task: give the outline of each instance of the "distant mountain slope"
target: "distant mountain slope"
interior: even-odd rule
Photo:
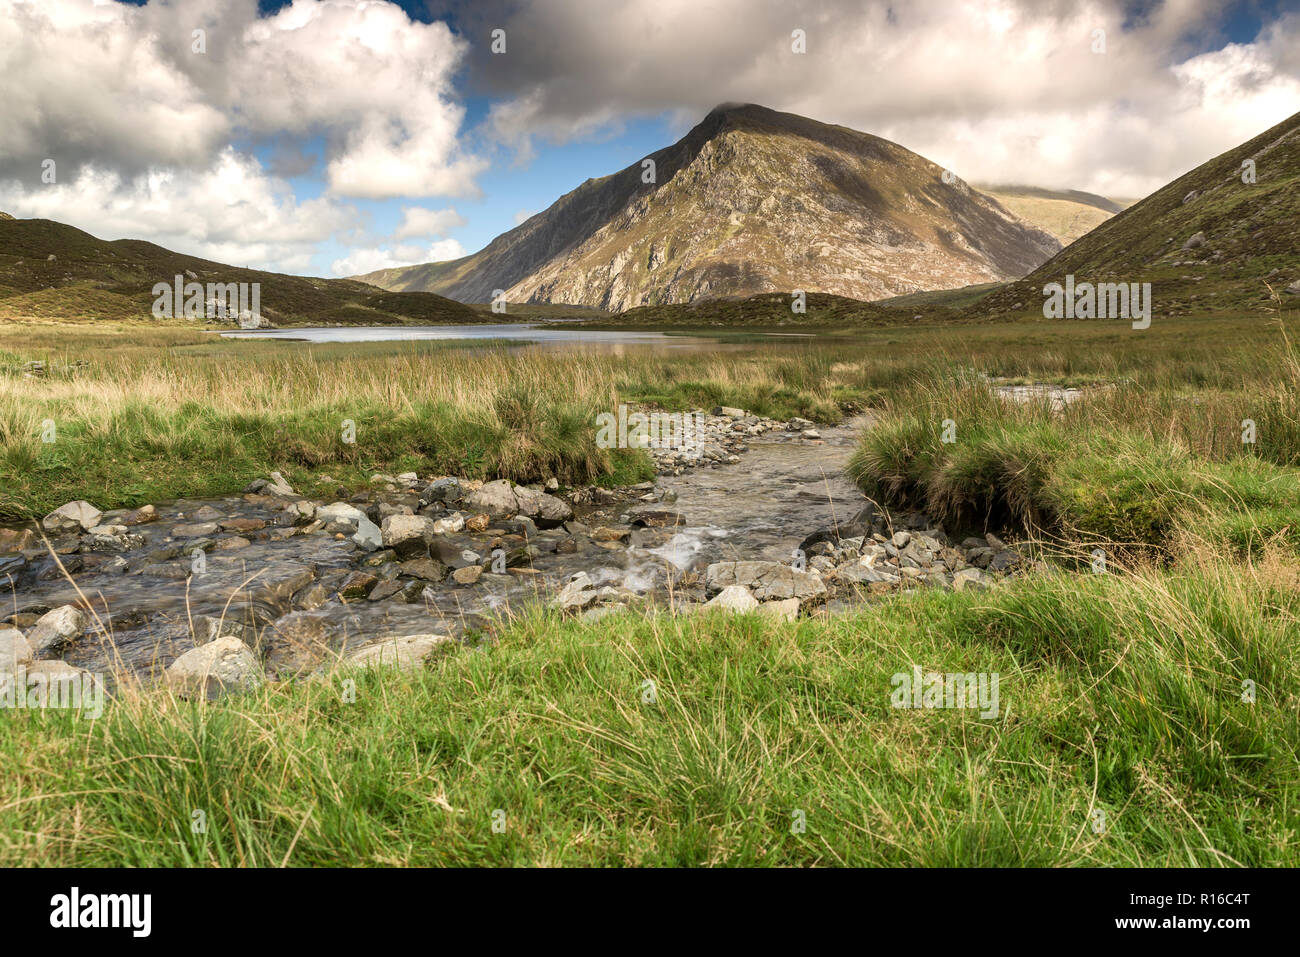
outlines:
[[[1300,280],[1300,112],[1254,138],[1202,164],[1094,229],[1024,278],[990,294],[971,308],[974,314],[1042,313],[1043,286],[1074,274],[1076,282],[1152,282],[1153,318],[1200,313],[1239,313],[1243,309],[1266,308],[1270,296],[1266,282],[1278,291]],[[1255,183],[1243,183],[1243,161],[1254,161]]]
[[[753,105],[727,105],[713,110],[680,141],[654,154],[655,182],[643,184],[641,161],[602,179],[590,180],[477,253],[454,261],[379,271],[356,278],[390,289],[435,291],[469,303],[488,301],[499,288],[513,302],[569,302],[618,311],[641,305],[790,291],[823,292],[864,300],[1019,277],[1059,249],[1059,242],[960,181],[946,183],[941,168],[901,146],[868,134]]]
[[[465,305],[431,293],[394,293],[351,280],[305,278],[234,267],[173,252],[151,243],[137,240],[103,241],[71,226],[47,220],[18,220],[6,215],[0,218],[0,319],[141,319],[151,317],[154,283],[173,282],[176,274],[201,283],[260,283],[261,313],[275,325],[320,323],[331,324],[467,323],[493,321]]]
[[[1125,208],[1125,204],[1094,194],[1075,190],[1063,190],[1057,191],[1021,185],[978,185],[976,188],[995,199],[1016,215],[1051,234],[1064,245],[1068,245]]]

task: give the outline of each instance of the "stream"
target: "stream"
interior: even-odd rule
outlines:
[[[124,511],[105,513],[100,524],[126,523],[125,546],[95,550],[76,535],[51,538],[56,556],[42,545],[0,557],[0,584],[10,622],[27,629],[46,611],[69,603],[95,608],[87,632],[60,655],[67,663],[99,673],[125,670],[155,674],[196,644],[196,633],[232,633],[260,649],[270,672],[286,675],[312,669],[328,653],[346,652],[377,638],[437,632],[461,637],[533,602],[547,602],[576,571],[618,592],[616,606],[702,597],[701,572],[711,562],[760,559],[787,563],[808,533],[851,518],[865,500],[843,473],[862,422],[856,421],[811,434],[781,429],[744,437],[737,464],[704,464],[627,491],[602,504],[576,504],[573,519],[553,528],[535,528],[531,522],[497,518],[477,533],[468,528],[437,536],[426,559],[400,561],[354,544],[346,528],[307,522],[282,499],[257,493],[158,503],[156,518],[136,524]],[[398,483],[353,503],[364,510],[378,499],[386,509],[419,509],[419,490]],[[339,596],[372,574],[388,593],[377,601],[356,591],[347,601]],[[642,511],[678,513],[663,526],[633,524]],[[343,488],[304,495],[319,506],[345,498]],[[491,555],[497,549],[515,559],[504,573],[491,569]],[[462,585],[451,572],[486,565],[474,582]]]

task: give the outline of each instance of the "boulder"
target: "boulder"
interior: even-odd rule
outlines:
[[[374,551],[380,549],[383,544],[382,530],[361,513],[357,523],[357,531],[351,538],[354,543],[368,551]]]
[[[212,699],[228,692],[253,690],[262,685],[264,678],[260,665],[252,650],[239,639],[228,636],[221,636],[208,643],[188,651],[175,660],[166,670],[164,678],[167,684],[183,696],[202,696]]]
[[[42,521],[43,528],[49,532],[88,531],[99,524],[103,513],[85,500],[78,500],[66,504],[46,515]]]
[[[15,668],[19,665],[25,665],[33,662],[33,652],[30,644],[18,629],[0,625],[0,674],[13,674]]]
[[[55,656],[63,650],[69,643],[82,635],[86,625],[86,616],[83,611],[72,605],[64,605],[48,612],[39,619],[28,633],[27,640],[30,645],[33,657],[37,659]]]
[[[599,594],[594,584],[585,572],[578,572],[572,576],[557,595],[554,604],[563,611],[577,611],[585,609],[596,603],[599,598]]]
[[[801,605],[800,599],[795,598],[773,601],[759,604],[757,610],[760,615],[773,617],[782,622],[791,623],[797,619]]]
[[[396,667],[401,670],[412,670],[419,667],[437,648],[455,642],[450,636],[433,634],[422,634],[385,639],[365,646],[352,653],[347,660],[352,665],[365,668],[380,666]]]
[[[572,508],[563,500],[549,494],[519,486],[513,486],[507,480],[498,480],[485,484],[464,498],[467,507],[497,517],[520,515],[532,518],[539,528],[554,527],[573,517]]]
[[[705,571],[706,593],[717,594],[730,585],[743,585],[749,587],[756,598],[761,601],[777,599],[799,598],[805,600],[823,598],[826,593],[826,587],[820,576],[814,572],[800,571],[781,563],[769,561],[735,561],[710,564]]]
[[[751,611],[758,607],[760,603],[752,594],[747,586],[739,585],[729,585],[721,590],[718,594],[705,604],[706,609],[722,610],[734,613],[743,613]]]
[[[382,547],[393,549],[399,557],[408,557],[428,553],[428,544],[433,535],[433,521],[425,516],[407,515],[390,515],[383,520],[381,527]]]
[[[356,525],[366,517],[364,512],[350,504],[342,502],[335,502],[318,508],[315,515],[316,519],[326,523],[335,522],[341,522]]]
[[[471,565],[456,569],[452,574],[452,578],[457,584],[464,585],[476,584],[483,572],[483,567],[476,565]]]
[[[987,590],[989,586],[986,576],[977,568],[967,568],[955,572],[952,577],[952,586],[954,590],[959,591],[967,590],[980,591]]]

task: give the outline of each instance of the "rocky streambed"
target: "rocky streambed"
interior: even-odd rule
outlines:
[[[243,494],[104,512],[85,502],[68,503],[32,526],[0,529],[0,578],[9,612],[0,619],[0,673],[16,664],[55,675],[128,673],[213,692],[314,673],[341,662],[413,664],[448,642],[476,643],[510,613],[536,602],[592,618],[631,608],[656,607],[675,614],[756,610],[784,618],[827,613],[907,587],[985,588],[1034,564],[992,535],[950,535],[923,515],[879,513],[842,474],[862,422],[818,430],[807,420],[775,421],[721,408],[705,418],[703,441],[691,451],[655,451],[657,481],[620,489],[530,486],[415,475],[375,475],[370,488],[352,493],[326,480],[309,489],[295,489],[277,474],[249,485]]]

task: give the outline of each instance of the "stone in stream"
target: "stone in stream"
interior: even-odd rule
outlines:
[[[658,528],[683,526],[687,524],[685,517],[678,512],[664,509],[641,509],[634,512],[630,517],[630,523],[634,526]]]
[[[811,572],[797,570],[781,563],[769,561],[733,561],[710,564],[705,571],[706,592],[714,595],[730,585],[744,585],[749,587],[759,601],[777,599],[797,598],[808,600],[824,598],[827,589],[820,576]]]
[[[212,699],[229,692],[252,690],[263,685],[264,677],[260,664],[251,649],[236,637],[221,636],[206,644],[188,651],[175,660],[166,670],[164,679],[172,689],[183,696],[202,696]]]
[[[352,541],[359,546],[369,551],[373,551],[381,548],[383,544],[382,530],[371,521],[362,513],[358,520],[356,533],[352,537]]]
[[[458,479],[447,477],[438,479],[424,488],[420,494],[420,502],[427,504],[438,502],[451,504],[459,501],[464,493],[462,487]]]
[[[594,583],[585,572],[578,572],[573,575],[556,596],[554,604],[563,611],[578,611],[588,608],[600,598]]]
[[[353,652],[347,659],[347,663],[356,667],[369,668],[383,666],[392,667],[402,670],[414,670],[422,664],[440,647],[456,644],[454,639],[446,635],[424,634],[397,637],[381,640],[365,646]]]
[[[170,532],[172,538],[193,538],[210,536],[219,532],[219,526],[214,522],[204,522],[202,523],[181,524],[173,527]]]
[[[729,585],[721,590],[718,594],[704,605],[704,609],[722,610],[734,613],[745,613],[758,607],[760,603],[753,595],[748,587],[741,585]]]
[[[349,574],[340,585],[338,592],[340,598],[344,601],[357,600],[365,598],[378,582],[378,578],[370,573],[358,570]]]
[[[31,645],[18,629],[0,625],[0,676],[14,673],[14,669],[19,665],[26,665],[33,661],[33,651]]]
[[[29,528],[22,529],[0,529],[0,554],[14,554],[33,547],[37,541],[35,533]]]
[[[452,574],[452,578],[457,584],[464,585],[471,585],[477,583],[483,572],[483,567],[476,565],[472,565],[456,569]]]
[[[420,598],[426,585],[423,581],[407,579],[403,580],[395,579],[388,581],[382,582],[374,587],[366,598],[370,601],[390,600],[405,603],[415,602]]]
[[[341,522],[355,526],[366,517],[364,512],[352,505],[344,502],[335,502],[328,505],[319,507],[314,515],[317,519],[326,523]]]
[[[393,549],[399,557],[405,558],[428,553],[429,542],[433,535],[433,521],[425,516],[407,515],[390,515],[384,519],[381,528],[382,547]]]
[[[521,515],[533,519],[539,529],[554,527],[573,517],[573,512],[568,503],[554,496],[522,486],[513,486],[508,480],[498,480],[485,484],[465,497],[464,501],[467,506],[495,517]]]
[[[431,558],[419,558],[402,562],[400,566],[400,574],[436,583],[440,582],[446,577],[447,567],[440,562]]]
[[[147,504],[137,509],[127,512],[121,519],[121,523],[129,526],[148,523],[157,520],[157,508],[151,504]]]
[[[192,617],[191,626],[191,633],[193,641],[196,646],[206,644],[222,636],[227,636],[243,639],[245,630],[244,626],[239,622],[232,619],[215,616],[200,615]]]
[[[42,527],[48,532],[87,531],[100,523],[103,512],[84,500],[78,500],[66,504],[46,515],[42,520]]]
[[[282,609],[287,606],[292,595],[313,581],[315,576],[313,570],[308,566],[291,562],[272,564],[250,583],[249,602],[273,609]]]
[[[459,532],[465,528],[465,518],[458,512],[457,512],[448,517],[434,520],[432,528],[434,534],[439,535],[453,534]]]
[[[26,636],[34,658],[38,659],[57,655],[72,641],[81,636],[86,626],[86,616],[81,610],[71,605],[64,605],[45,613],[35,624]]]

